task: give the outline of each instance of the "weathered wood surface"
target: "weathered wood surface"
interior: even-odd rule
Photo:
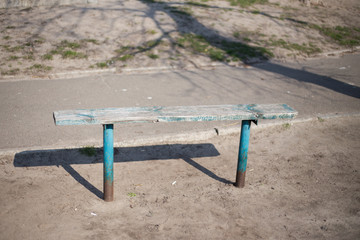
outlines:
[[[292,118],[296,116],[297,112],[286,104],[253,104],[245,105],[242,104],[238,105],[220,105],[198,106],[189,106],[147,107],[121,108],[92,109],[86,110],[70,110],[54,112],[55,125],[80,125],[103,124],[123,123],[134,122],[170,122],[193,121],[209,121],[232,120],[245,120],[268,119],[281,119]]]

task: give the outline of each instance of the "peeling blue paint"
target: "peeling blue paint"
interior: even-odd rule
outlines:
[[[239,149],[238,160],[237,171],[239,171],[243,173],[246,171],[247,162],[248,154],[249,143],[250,137],[250,133],[251,121],[245,120],[243,120],[242,123],[241,129],[240,144]]]
[[[297,112],[285,104],[240,104],[238,105],[202,106],[167,107],[156,106],[154,107],[116,108],[81,110],[64,111],[54,112],[54,118],[56,125],[79,125],[102,124],[124,123],[137,122],[135,123],[152,122],[172,122],[195,121],[212,121],[235,120],[277,119],[278,118],[283,119],[296,117]]]
[[[114,156],[113,139],[113,124],[107,124],[109,125],[104,125],[103,142],[104,146],[104,166],[103,164],[104,172],[104,184],[112,185],[113,181],[113,160]]]

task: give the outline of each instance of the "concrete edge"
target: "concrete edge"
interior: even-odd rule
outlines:
[[[218,129],[213,129],[175,134],[170,134],[160,135],[153,137],[149,137],[127,140],[120,142],[114,142],[114,147],[124,147],[147,146],[157,144],[164,144],[179,143],[201,141],[207,140],[213,137],[220,136],[226,136],[234,134],[240,134],[240,128],[238,124],[233,124],[230,126],[224,126],[224,128]],[[305,122],[334,119],[339,118],[360,118],[360,112],[356,113],[347,113],[339,114],[335,113],[325,114],[321,114],[311,117],[298,118],[291,120],[284,120],[266,123],[255,126],[254,129],[262,129],[275,126],[280,126],[287,123],[292,124],[305,123]],[[103,143],[99,141],[100,142],[84,142],[84,144],[78,145],[73,145],[39,146],[20,148],[4,149],[0,149],[0,155],[14,155],[17,153],[30,151],[32,152],[55,151],[67,149],[74,149],[81,148],[85,146],[93,146],[96,148],[102,148]]]
[[[49,74],[43,77],[25,76],[5,76],[1,78],[0,79],[0,83],[5,82],[16,82],[33,80],[38,81],[54,80],[59,79],[70,79],[89,76],[98,75],[109,73],[116,73],[116,68],[111,68],[107,69],[87,70],[78,71],[74,71],[64,72]]]
[[[90,70],[84,70],[64,72],[54,73],[42,77],[26,76],[4,76],[0,77],[0,82],[15,82],[31,80],[44,80],[71,79],[81,77],[92,76],[95,74],[97,75],[109,73],[126,74],[137,74],[158,73],[175,71],[186,70],[194,70],[198,69],[203,70],[209,70],[217,68],[227,67],[246,68],[252,68],[252,66],[245,63],[240,62],[235,64],[228,64],[220,62],[215,62],[210,64],[199,65],[195,64],[182,67],[170,66],[151,67],[137,68],[129,68],[119,69],[115,68]],[[320,59],[326,57],[334,56],[337,57],[342,54],[347,53],[355,53],[360,51],[360,45],[350,49],[346,49],[318,54],[313,57],[305,58],[304,60]],[[248,64],[257,64],[262,62],[259,62],[255,61]],[[291,59],[287,61],[292,62]]]

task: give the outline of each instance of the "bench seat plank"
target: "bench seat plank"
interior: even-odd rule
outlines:
[[[113,108],[82,110],[67,110],[54,112],[54,120],[56,125],[81,125],[104,124],[124,123],[135,122],[173,122],[196,121],[209,121],[232,120],[245,120],[268,119],[273,119],[282,118],[280,119],[292,118],[296,116],[297,112],[285,104],[251,104],[247,105],[242,104],[238,105],[219,105],[197,106],[184,106],[152,107]]]

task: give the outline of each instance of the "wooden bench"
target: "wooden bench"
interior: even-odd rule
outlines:
[[[228,120],[242,120],[237,172],[235,186],[240,187],[244,187],[247,161],[247,156],[249,143],[251,122],[257,123],[258,119],[290,119],[296,116],[298,113],[286,104],[251,104],[247,105],[223,105],[201,106],[188,106],[148,107],[120,108],[93,109],[87,110],[70,110],[54,112],[55,125],[86,125],[99,124],[103,125],[104,164],[104,201],[113,201],[113,160],[114,156],[113,141],[113,125],[118,123],[175,122],[219,121]]]

